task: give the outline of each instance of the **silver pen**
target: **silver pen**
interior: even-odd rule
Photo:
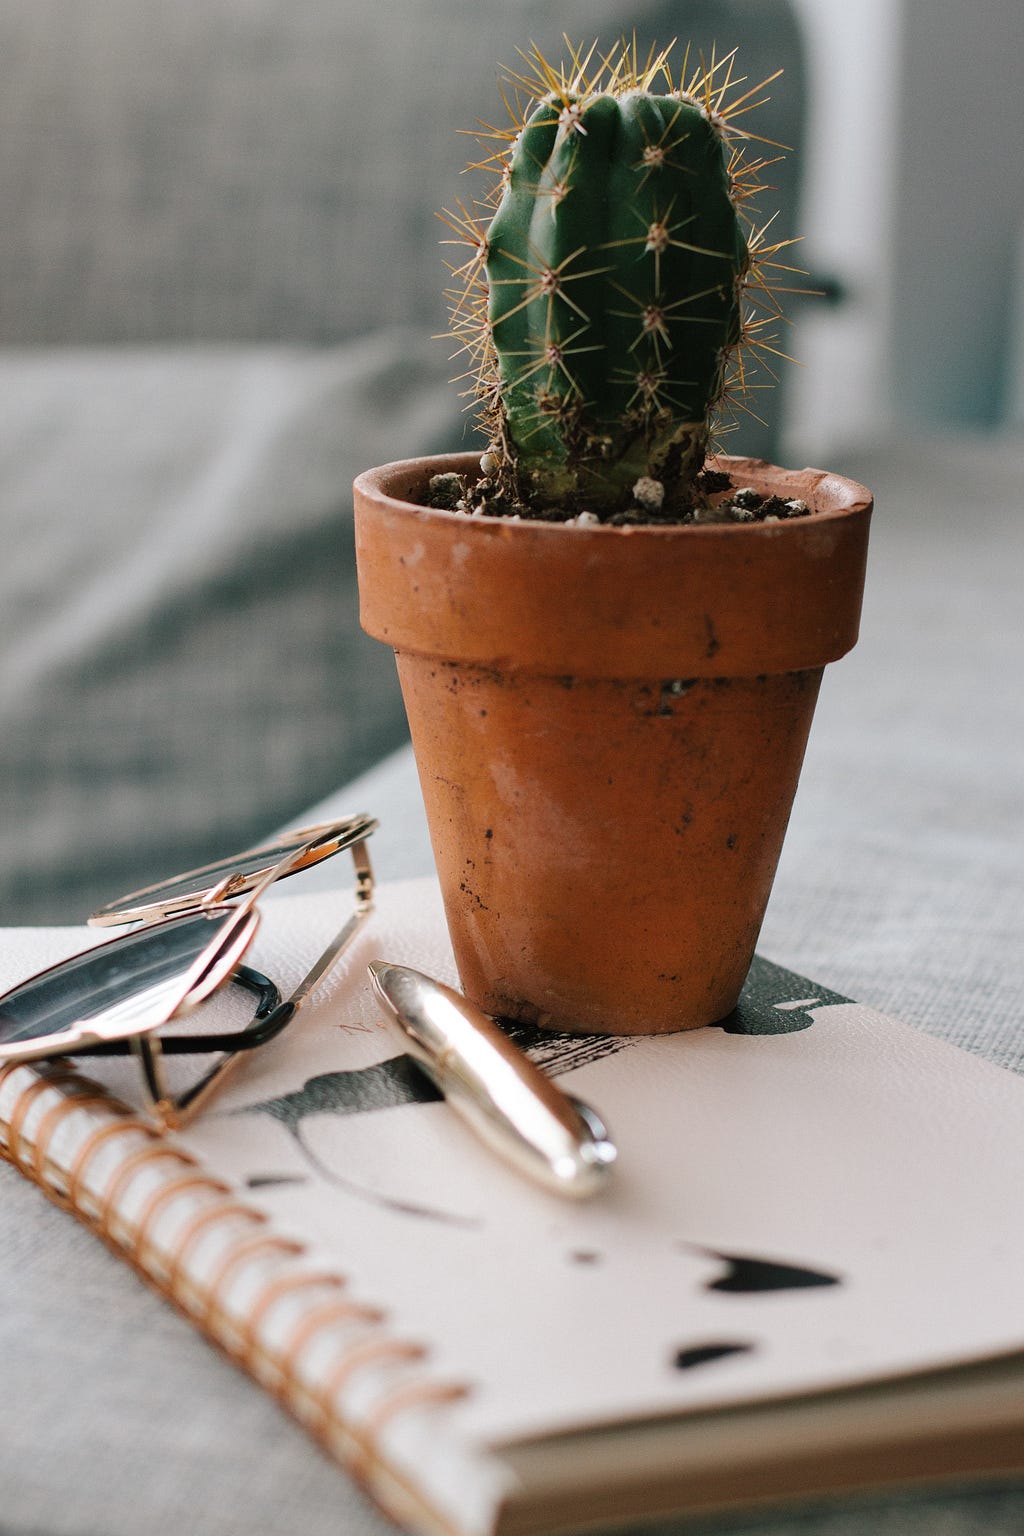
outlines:
[[[598,1115],[588,1106],[562,1092],[504,1034],[493,1020],[456,991],[413,969],[379,960],[369,963],[375,995],[406,1035],[410,1054],[451,1106],[486,1143],[517,1169],[561,1194],[577,1197],[591,1196],[604,1186],[617,1151]]]

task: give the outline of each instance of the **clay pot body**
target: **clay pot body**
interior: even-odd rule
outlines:
[[[464,455],[397,463],[366,473],[356,481],[356,539],[362,627],[395,650],[452,942],[464,990],[487,1011],[560,1029],[620,1033],[662,1033],[714,1022],[733,1009],[753,955],[788,822],[823,667],[856,641],[872,502],[863,486],[819,471],[787,472],[754,460],[720,459],[735,484],[808,501],[815,515],[776,523],[627,528],[575,527],[430,510],[419,504],[431,474],[453,469],[472,476],[476,459]]]

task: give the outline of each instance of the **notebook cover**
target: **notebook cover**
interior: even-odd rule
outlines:
[[[1024,1084],[1016,1078],[759,958],[736,1014],[719,1026],[668,1037],[619,1039],[513,1032],[566,1089],[590,1101],[610,1124],[621,1154],[609,1191],[577,1206],[528,1183],[480,1145],[420,1076],[372,1000],[364,966],[372,957],[404,962],[456,982],[435,883],[420,881],[384,887],[366,932],[287,1032],[244,1064],[194,1127],[161,1141],[56,1069],[17,1068],[0,1082],[0,1121],[11,1156],[92,1224],[361,1475],[390,1513],[418,1528],[488,1532],[517,1489],[502,1448],[624,1422],[637,1426],[879,1382],[1024,1350],[1019,1277],[1024,1271],[1024,1231],[1014,1218],[1024,1157]],[[344,918],[346,895],[273,898],[252,959],[283,986],[296,979]],[[2,984],[97,937],[75,929],[9,933],[0,961]],[[92,1061],[85,1069],[129,1107],[137,1096],[130,1062]],[[173,1065],[184,1080],[195,1067],[187,1058]]]

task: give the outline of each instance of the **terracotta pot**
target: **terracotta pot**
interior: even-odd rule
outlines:
[[[817,515],[774,523],[630,528],[582,528],[429,510],[418,504],[432,473],[476,473],[474,455],[398,462],[367,472],[354,483],[362,627],[395,650],[447,917],[463,987],[487,1011],[566,1030],[630,1033],[670,1032],[716,1021],[734,1008],[753,954],[783,843],[823,666],[851,648],[857,637],[872,499],[863,486],[820,471],[787,472],[756,460],[720,459],[735,484],[806,500]]]

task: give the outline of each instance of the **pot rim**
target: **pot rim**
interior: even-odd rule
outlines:
[[[414,500],[432,474],[452,470],[471,475],[478,466],[478,454],[462,453],[397,460],[363,472],[354,482],[361,625],[369,634],[395,648],[473,665],[560,676],[682,679],[758,675],[816,669],[846,653],[857,639],[873,498],[865,487],[840,475],[812,469],[793,471],[750,458],[720,456],[708,462],[754,484],[809,501],[811,515],[772,523],[605,526],[539,522],[429,508]]]
[[[479,514],[429,507],[393,490],[392,481],[407,480],[419,485],[429,465],[429,475],[453,471],[470,476],[479,472],[479,453],[464,451],[394,460],[361,472],[353,484],[363,495],[408,508],[444,522],[517,528],[528,527],[532,530],[557,530],[559,535],[595,535],[631,538],[639,535],[666,538],[684,536],[748,538],[759,529],[773,536],[797,528],[805,519],[799,518],[770,523],[759,522],[745,523],[634,524],[628,525],[590,524]],[[872,510],[873,494],[862,484],[837,473],[809,467],[798,470],[785,469],[761,458],[719,454],[708,456],[707,467],[735,473],[748,469],[752,478],[783,477],[783,487],[809,503],[815,523]],[[814,497],[833,503],[813,509]]]

